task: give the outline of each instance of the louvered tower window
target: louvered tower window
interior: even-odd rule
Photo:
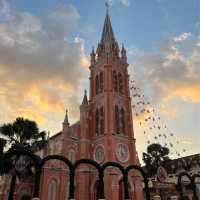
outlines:
[[[113,88],[115,92],[118,92],[118,80],[116,71],[113,71]]]
[[[118,81],[119,93],[122,94],[123,94],[123,79],[121,74],[119,72],[118,77]]]
[[[116,133],[119,134],[120,133],[119,120],[119,110],[118,106],[115,106],[115,125]]]
[[[101,72],[100,75],[100,92],[103,92],[104,83],[102,82],[104,81],[103,78],[103,72]]]
[[[104,110],[102,106],[100,109],[100,134],[103,134],[104,132]]]
[[[123,108],[121,108],[120,113],[120,132],[123,134],[125,134],[125,112]]]
[[[95,87],[96,91],[96,94],[100,93],[99,92],[99,77],[100,76],[96,75],[96,89]]]
[[[99,135],[99,111],[97,107],[96,112],[96,134]]]

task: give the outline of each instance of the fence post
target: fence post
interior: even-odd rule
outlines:
[[[129,191],[128,178],[128,174],[126,170],[123,174],[124,189],[124,194],[125,200],[129,200]]]
[[[99,181],[98,188],[99,196],[98,194],[99,200],[105,200],[104,191],[104,174],[103,170],[100,170],[99,175]]]
[[[69,198],[70,200],[74,200],[74,180],[75,176],[74,167],[72,167],[72,169],[70,171],[70,179],[69,194]]]

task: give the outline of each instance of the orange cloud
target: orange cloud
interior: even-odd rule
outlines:
[[[84,56],[85,57],[82,57],[80,61],[80,65],[84,68],[88,68],[90,66],[90,62],[88,57]]]
[[[179,97],[185,101],[190,101],[194,103],[199,103],[200,101],[200,92],[199,94],[200,88],[200,84],[191,84],[183,85],[185,84],[180,85],[180,84],[176,86],[175,84],[174,88],[169,93],[166,98],[166,100],[170,100],[172,98],[176,96]]]
[[[39,88],[38,87],[34,85],[35,86],[32,86],[27,94],[28,100],[29,101],[33,102],[32,103],[38,110],[43,111],[50,111],[63,112],[64,109],[65,111],[65,105],[61,101],[59,96],[60,95],[51,91],[46,91],[45,89]]]
[[[33,110],[34,109],[29,108],[25,108],[23,109],[18,109],[17,112],[10,113],[10,118],[14,119],[20,116],[21,117],[28,118],[28,119],[36,121],[38,124],[43,125],[46,121],[44,117],[38,112]]]

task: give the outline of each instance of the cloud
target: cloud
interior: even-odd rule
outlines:
[[[144,88],[148,86],[148,94],[153,97],[153,102],[155,103],[161,100],[170,100],[174,98],[174,97],[178,97],[184,101],[189,101],[193,102],[200,103],[200,97],[199,93],[200,85],[200,55],[199,38],[194,36],[190,33],[183,33],[181,35],[163,40],[156,44],[157,49],[152,53],[147,53],[143,52],[135,58],[136,60],[134,64],[134,70],[137,75],[135,76],[139,84]]]
[[[1,17],[0,24],[0,103],[6,107],[7,113],[5,119],[12,119],[18,115],[29,116],[40,123],[45,123],[45,119],[48,113],[64,115],[66,105],[70,106],[69,111],[72,115],[74,120],[78,115],[78,109],[79,93],[74,94],[74,91],[80,91],[80,85],[85,73],[85,68],[88,63],[88,59],[84,51],[84,40],[80,38],[76,38],[73,40],[69,40],[71,33],[77,30],[80,16],[76,8],[71,5],[65,6],[59,6],[47,12],[40,16],[35,16],[30,13],[11,9],[7,1],[0,0],[0,15]]]
[[[174,37],[174,41],[177,42],[181,42],[187,39],[191,36],[191,35],[190,31],[189,33],[186,32],[177,37]]]

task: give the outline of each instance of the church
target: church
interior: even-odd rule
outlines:
[[[132,164],[139,165],[139,161],[137,157],[134,134],[131,101],[129,86],[129,80],[127,56],[124,46],[120,48],[114,34],[111,23],[108,11],[107,11],[104,22],[103,29],[100,41],[97,46],[97,50],[93,49],[90,55],[89,97],[85,91],[82,102],[80,106],[80,120],[70,126],[67,110],[63,123],[63,130],[50,138],[47,148],[37,153],[42,157],[53,154],[62,155],[66,157],[73,162],[80,159],[85,158],[92,159],[101,164],[105,162],[112,161],[117,162],[124,166],[127,166]],[[67,200],[69,192],[69,177],[67,169],[61,161],[53,160],[47,163],[44,168],[42,174],[40,190],[40,200]],[[76,174],[75,189],[75,200],[95,200],[97,191],[97,182],[98,178],[95,169],[86,165],[81,165],[78,169]],[[109,167],[106,172],[104,180],[105,188],[105,199],[110,200],[124,200],[123,195],[122,176],[118,170]],[[130,177],[129,183],[130,185],[129,190],[131,199],[138,200],[143,200],[142,193],[143,189],[140,181],[140,177],[134,172]],[[16,200],[21,200],[26,196],[31,195],[33,187],[29,180],[27,183],[18,183],[16,188],[15,197]],[[2,200],[7,198],[2,196]]]

